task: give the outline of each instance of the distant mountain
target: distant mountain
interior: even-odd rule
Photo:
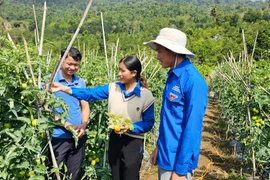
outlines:
[[[132,5],[138,3],[142,3],[147,2],[147,3],[151,2],[156,3],[166,3],[168,2],[173,3],[177,3],[190,4],[195,6],[199,6],[203,5],[208,6],[223,4],[230,5],[240,5],[252,3],[261,3],[266,0],[92,0],[93,6],[98,5],[98,6],[103,5],[112,5],[110,6],[119,5]],[[56,6],[61,9],[62,8],[73,8],[84,9],[89,0],[75,0],[77,1],[71,0],[50,0],[45,2],[48,4],[46,5],[52,7]],[[33,5],[42,5],[44,4],[44,0],[4,0],[4,2],[16,3],[20,3]]]

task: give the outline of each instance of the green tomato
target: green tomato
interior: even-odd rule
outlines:
[[[252,120],[255,120],[253,121],[257,120],[257,116],[252,116]]]
[[[10,129],[12,126],[10,122],[6,122],[5,124],[4,122],[4,128],[6,129]]]
[[[25,171],[22,170],[18,173],[22,176],[24,176],[25,175]]]
[[[22,89],[26,89],[27,88],[27,84],[26,83],[22,83],[21,86]]]
[[[46,138],[46,133],[44,132],[42,133],[40,133],[40,137],[44,139]]]
[[[33,125],[31,126],[36,126],[37,124],[37,119],[33,119],[31,123]]]
[[[39,158],[38,159],[37,157],[36,162],[38,165],[42,163],[41,162]]]
[[[29,177],[35,174],[34,171],[29,171],[28,174]]]

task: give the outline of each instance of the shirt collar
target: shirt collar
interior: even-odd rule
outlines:
[[[57,76],[56,77],[56,81],[60,82],[64,82],[62,81],[66,82],[65,78],[63,77],[62,72],[63,71],[59,70]],[[78,82],[78,76],[77,76],[74,74],[73,73],[71,83],[69,84],[76,84],[74,85],[78,84],[77,80]]]
[[[174,73],[178,78],[184,69],[183,68],[183,67],[189,64],[191,64],[190,60],[187,58],[185,59],[172,70],[172,69],[169,70],[167,74],[170,75],[172,73]]]
[[[125,85],[120,82],[116,82],[116,84],[120,86],[121,90],[123,91],[125,95],[131,94],[135,94],[136,96],[140,97],[141,89],[140,81],[139,83],[138,81],[133,91],[127,94],[126,93]]]
[[[56,79],[58,81],[65,81],[65,79],[62,74],[62,71],[60,69],[57,74]]]

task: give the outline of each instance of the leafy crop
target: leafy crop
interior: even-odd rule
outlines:
[[[129,119],[124,119],[122,115],[118,115],[107,113],[106,114],[108,115],[109,119],[108,126],[109,124],[108,128],[112,129],[118,132],[125,132],[120,128],[126,126],[126,124],[129,128],[129,130],[133,130],[134,129],[132,121]]]
[[[228,63],[223,63],[215,69],[215,75],[212,79],[211,84],[211,90],[215,92],[215,97],[218,101],[222,113],[222,117],[227,124],[228,128],[228,136],[240,142],[242,151],[236,152],[240,154],[245,164],[253,167],[254,172],[258,173],[263,177],[265,172],[267,172],[270,168],[270,150],[269,148],[270,136],[268,132],[270,132],[270,97],[270,82],[269,80],[270,74],[268,70],[270,67],[270,61],[265,60],[255,61],[250,60],[238,62],[228,61]]]
[[[40,88],[39,82],[49,82],[43,77],[47,76],[54,67],[53,59],[50,64],[46,56],[38,56],[36,47],[30,44],[28,50],[30,56],[33,74],[33,79],[30,68],[26,61],[26,57],[25,48],[18,46],[14,47],[6,38],[0,37],[2,44],[0,51],[0,133],[1,139],[0,162],[0,179],[44,179],[52,172],[48,172],[45,161],[47,161],[48,141],[47,132],[51,133],[54,126],[64,126],[65,122],[63,121],[67,115],[67,107],[61,98],[55,96],[44,89]],[[111,130],[108,125],[109,122],[107,113],[108,109],[108,102],[105,100],[90,103],[91,113],[90,121],[86,130],[87,136],[85,159],[84,158],[81,174],[81,179],[111,179],[111,170],[108,161],[108,148],[109,134]],[[114,61],[109,62],[110,71],[108,71],[104,58],[96,56],[90,53],[86,53],[84,58],[81,63],[80,68],[77,74],[85,80],[87,87],[91,87],[117,81],[118,63]],[[154,128],[146,134],[145,160],[148,161],[150,152],[153,148],[155,142],[159,116],[159,110],[161,103],[162,91],[166,77],[166,70],[155,71],[157,68],[157,62],[148,63],[145,57],[139,57],[145,61],[143,66],[145,70],[143,74],[148,81],[148,85],[153,94],[156,98],[155,103],[155,112],[156,122]],[[128,124],[132,130],[132,122],[116,117],[120,120],[115,124]],[[52,109],[62,107],[63,113],[56,114]],[[74,129],[70,129],[77,143],[77,135]],[[65,169],[62,162],[59,167],[52,170],[53,172],[58,171],[62,167]],[[60,120],[55,120],[56,115]],[[117,56],[117,60],[123,58]],[[49,107],[49,111],[44,107]],[[41,73],[41,79],[38,78]],[[145,64],[149,65],[146,68]]]
[[[33,83],[33,81],[30,77],[30,69],[27,63],[24,51],[21,47],[13,48],[9,43],[9,41],[4,41],[5,43],[0,52],[0,107],[0,128],[1,144],[0,157],[0,179],[44,179],[49,173],[46,166],[44,157],[47,151],[47,138],[45,138],[45,130],[51,132],[53,127],[56,125],[62,125],[63,121],[55,121],[55,116],[54,111],[43,108],[47,106],[53,109],[59,107],[63,108],[63,113],[56,115],[63,120],[67,112],[65,109],[67,108],[63,100],[55,96],[44,89],[43,90]],[[29,52],[35,60],[31,62],[36,71],[39,63],[41,68],[45,72],[45,66],[37,55],[36,50],[30,48]],[[73,133],[76,139],[77,134],[71,126],[70,129]],[[34,76],[38,76],[38,72],[34,72]],[[75,143],[79,140],[75,139]]]

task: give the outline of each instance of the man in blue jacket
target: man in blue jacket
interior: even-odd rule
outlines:
[[[156,148],[151,155],[151,163],[158,166],[158,170],[159,180],[191,180],[193,175],[194,170],[197,166],[200,152],[200,148],[202,133],[202,128],[203,120],[207,106],[208,100],[207,94],[208,92],[208,87],[203,77],[190,61],[188,57],[194,58],[194,54],[185,48],[186,44],[186,36],[182,31],[172,28],[163,28],[160,31],[156,39],[145,43],[157,52],[157,58],[163,68],[169,68],[167,81],[163,93],[163,97],[162,106],[160,114],[160,118],[159,135]]]

